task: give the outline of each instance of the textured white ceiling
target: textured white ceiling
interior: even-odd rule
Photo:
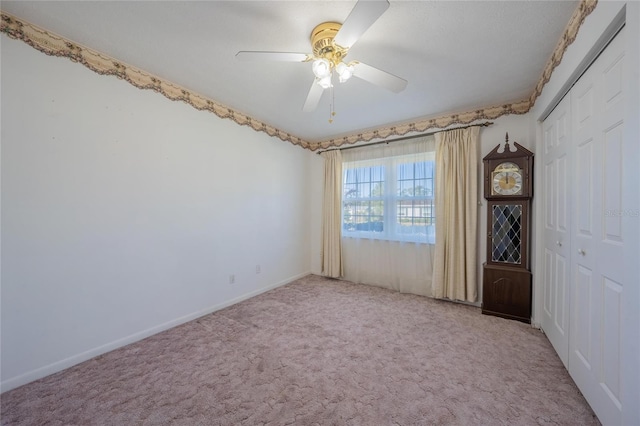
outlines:
[[[356,1],[238,1],[18,1],[2,1],[2,10],[41,27],[194,91],[308,141],[317,141],[399,123],[523,100],[531,94],[579,1],[395,1],[351,49],[347,59],[356,59],[409,80],[406,91],[396,94],[355,78],[334,88],[336,117],[329,123],[329,92],[325,91],[316,112],[304,113],[302,107],[313,79],[310,63],[264,63],[240,62],[233,56],[240,50],[311,52],[309,36],[314,26],[325,21],[344,22]]]

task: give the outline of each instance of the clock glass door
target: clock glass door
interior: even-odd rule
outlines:
[[[522,228],[523,208],[522,204],[494,204],[492,207],[492,217],[491,254],[493,262],[521,265],[522,261]]]

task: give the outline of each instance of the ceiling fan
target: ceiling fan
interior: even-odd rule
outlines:
[[[345,82],[353,76],[397,93],[405,89],[407,81],[399,77],[374,67],[355,60],[348,62],[344,62],[349,50],[371,25],[386,11],[389,6],[388,0],[359,0],[354,7],[343,24],[332,22],[325,22],[318,25],[313,29],[310,37],[313,53],[276,52],[270,51],[239,51],[236,55],[236,59],[244,61],[272,61],[295,62],[312,62],[312,70],[315,77],[302,110],[309,112],[315,110],[325,89],[333,87],[332,81],[335,74],[341,83]]]

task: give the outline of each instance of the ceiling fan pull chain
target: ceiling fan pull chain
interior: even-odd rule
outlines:
[[[336,115],[335,108],[335,92],[333,90],[333,85],[332,87],[332,96],[333,102],[332,113],[332,117]]]
[[[330,116],[329,121],[330,125],[333,121],[333,117],[335,116],[335,98],[334,94],[333,85],[331,85],[330,88],[331,101],[330,102]]]
[[[343,24],[331,21],[323,22],[315,26],[311,32],[310,39],[313,53],[280,52],[268,51],[240,51],[236,54],[236,58],[243,61],[255,60],[293,62],[311,62],[315,78],[309,91],[302,111],[309,112],[315,111],[326,89],[331,88],[331,100],[329,123],[332,123],[336,114],[333,98],[333,80],[337,79],[342,84],[354,76],[368,82],[385,88],[396,93],[403,91],[407,85],[407,81],[390,73],[354,60],[348,62],[344,62],[349,50],[358,40],[390,6],[389,0],[378,0],[372,1],[358,0]]]

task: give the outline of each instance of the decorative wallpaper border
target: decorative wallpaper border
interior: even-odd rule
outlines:
[[[553,53],[547,63],[540,79],[529,99],[532,108],[535,103],[536,99],[540,96],[546,83],[550,80],[552,74],[556,67],[560,64],[566,50],[575,40],[580,28],[587,16],[593,12],[597,5],[598,0],[582,0],[574,12],[566,28]]]
[[[421,133],[429,130],[444,129],[450,126],[470,124],[477,120],[492,119],[511,114],[525,114],[531,109],[551,76],[552,72],[560,63],[568,46],[574,41],[581,26],[587,16],[595,9],[598,0],[581,0],[548,62],[531,96],[527,99],[514,103],[484,108],[472,111],[448,115],[369,130],[359,133],[318,142],[311,142],[290,134],[224,105],[132,66],[56,35],[27,22],[1,11],[0,31],[11,38],[21,40],[38,50],[50,56],[66,57],[101,75],[113,75],[140,89],[153,90],[174,101],[182,101],[199,110],[208,111],[223,119],[230,119],[240,125],[246,125],[258,131],[313,151],[396,136],[402,136],[408,133]]]
[[[370,141],[373,139],[383,139],[393,136],[402,136],[413,132],[421,133],[429,130],[444,129],[451,126],[458,125],[465,125],[470,124],[478,120],[491,120],[507,114],[525,114],[530,110],[531,106],[529,99],[514,103],[480,109],[478,110],[428,119],[376,129],[352,135],[331,139],[313,144],[308,148],[312,150],[325,149],[331,147],[339,147],[346,144],[353,144],[364,141]]]
[[[550,79],[555,68],[560,64],[566,50],[575,40],[582,24],[586,18],[596,7],[598,0],[582,0],[572,15],[552,55],[546,64],[543,72],[533,92],[529,98],[515,103],[485,108],[479,110],[444,116],[398,125],[376,129],[365,132],[315,143],[309,149],[313,150],[334,147],[382,138],[383,139],[392,136],[402,136],[408,133],[442,129],[452,126],[469,124],[477,120],[488,119],[495,119],[503,115],[516,114],[525,114],[534,106],[535,102]]]
[[[1,16],[0,32],[4,33],[11,38],[21,40],[38,50],[50,56],[64,57],[81,64],[100,75],[113,75],[140,89],[146,89],[155,91],[174,101],[182,101],[199,110],[208,111],[224,119],[230,119],[240,125],[246,125],[257,131],[263,132],[307,149],[311,148],[310,143],[302,139],[246,115],[232,108],[226,106],[165,80],[103,54],[65,39],[6,13],[2,11]]]

